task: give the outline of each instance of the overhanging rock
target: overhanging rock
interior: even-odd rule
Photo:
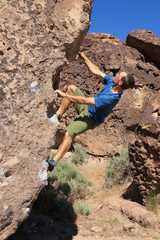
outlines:
[[[61,69],[71,60],[75,59],[79,47],[90,25],[90,16],[92,4],[92,0],[39,0],[35,1],[29,0],[9,1],[1,0],[0,5],[0,89],[0,110],[1,114],[0,119],[0,190],[0,239],[5,239],[16,231],[17,227],[26,219],[30,211],[32,205],[42,187],[46,185],[47,173],[46,171],[47,167],[46,161],[49,155],[49,151],[54,142],[54,137],[57,127],[49,118],[50,116],[47,111],[49,105],[54,107],[55,99],[55,95],[53,90],[53,86],[56,82],[56,77]]]

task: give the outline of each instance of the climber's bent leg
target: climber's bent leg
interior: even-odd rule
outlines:
[[[59,116],[62,116],[65,112],[69,106],[71,102],[71,101],[66,98],[63,98],[60,106],[56,114]],[[67,89],[67,92],[65,92],[71,95],[73,95],[75,91],[76,87],[75,85],[69,85]]]
[[[61,144],[59,147],[55,156],[54,159],[56,163],[57,165],[57,163],[65,154],[69,149],[72,143],[72,139],[68,133],[69,132],[65,132],[65,135]]]

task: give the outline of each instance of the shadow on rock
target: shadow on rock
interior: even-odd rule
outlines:
[[[68,240],[72,240],[73,236],[77,235],[78,231],[75,222],[77,216],[75,212],[71,201],[65,198],[63,194],[61,195],[59,191],[55,190],[56,189],[50,186],[48,186],[42,190],[37,200],[34,205],[30,215],[28,219],[22,224],[20,226],[15,234],[11,236],[8,240],[61,240],[59,239]],[[68,195],[67,186],[63,186],[64,190]]]

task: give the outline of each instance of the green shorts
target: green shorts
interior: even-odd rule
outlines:
[[[69,134],[72,139],[76,136],[88,130],[88,129],[92,129],[96,127],[97,125],[95,123],[93,118],[89,115],[88,110],[88,105],[76,104],[74,103],[73,105],[78,114],[79,114],[77,118],[66,127],[66,130]],[[78,96],[84,96],[83,92],[77,87],[74,92],[73,95]]]

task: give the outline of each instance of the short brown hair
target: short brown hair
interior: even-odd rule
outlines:
[[[135,80],[133,76],[134,75],[128,74],[127,75],[121,78],[122,83],[123,82],[121,86],[123,90],[125,89],[132,88],[133,87],[135,83]]]

